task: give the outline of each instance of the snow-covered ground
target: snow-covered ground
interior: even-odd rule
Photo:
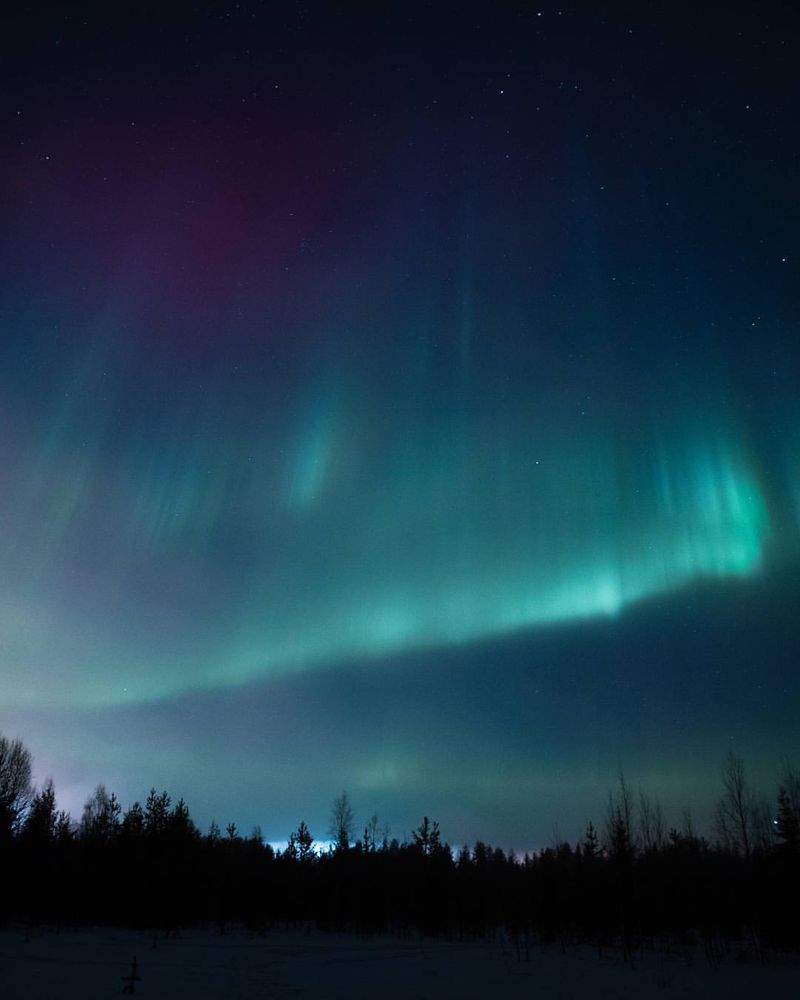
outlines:
[[[264,1000],[268,998],[304,998],[322,1000],[549,1000],[587,997],[614,1000],[646,1000],[651,997],[702,998],[706,1000],[751,1000],[762,996],[774,1000],[796,1000],[800,995],[800,963],[781,960],[762,966],[752,962],[725,961],[714,971],[698,953],[692,960],[653,954],[638,959],[632,968],[612,956],[600,958],[593,949],[570,951],[531,949],[530,961],[518,961],[512,949],[501,942],[476,944],[379,938],[366,940],[354,936],[273,932],[262,938],[239,933],[186,932],[153,948],[153,937],[137,932],[99,929],[61,932],[0,931],[0,999],[5,1000],[94,1000],[120,996],[135,954],[140,978],[134,995],[149,1000]]]

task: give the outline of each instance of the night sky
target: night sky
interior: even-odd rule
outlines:
[[[376,810],[400,838],[429,813],[453,843],[479,838],[525,850],[599,822],[618,769],[661,800],[671,823],[689,806],[702,825],[718,788],[721,759],[733,748],[771,795],[781,756],[800,752],[800,353],[798,59],[800,17],[791,4],[538,6],[530,3],[38,4],[5,18],[0,96],[0,731],[23,738],[73,814],[99,780],[129,803],[154,785],[186,798],[198,823],[261,824],[266,839],[282,841],[303,817],[322,839],[333,797],[347,788],[361,824]]]

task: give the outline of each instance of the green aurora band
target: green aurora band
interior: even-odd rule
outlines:
[[[622,425],[577,394],[555,404],[525,393],[525,375],[507,359],[505,378],[481,386],[474,375],[437,382],[434,410],[407,389],[421,374],[412,362],[388,379],[382,362],[364,361],[359,381],[333,363],[293,382],[289,403],[270,404],[279,384],[232,389],[229,380],[208,378],[200,393],[189,378],[177,392],[155,391],[137,411],[124,367],[95,346],[48,402],[49,424],[17,418],[8,433],[3,515],[6,527],[0,617],[5,646],[0,668],[9,705],[100,705],[139,702],[438,645],[465,643],[528,628],[623,612],[630,603],[707,578],[747,577],[796,544],[798,485],[788,453],[782,453],[786,490],[776,492],[777,474],[759,455],[745,420],[735,420],[707,377],[702,398],[660,416],[652,407]]]

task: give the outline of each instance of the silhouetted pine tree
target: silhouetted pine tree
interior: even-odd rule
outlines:
[[[286,852],[287,856],[293,860],[304,862],[308,861],[314,856],[313,847],[314,842],[312,836],[305,821],[301,821],[296,831],[291,832],[287,845]]]
[[[138,801],[135,801],[128,810],[124,813],[121,825],[121,833],[124,838],[137,838],[142,836],[145,831],[145,818],[144,811]]]
[[[415,846],[425,856],[432,856],[438,853],[442,848],[439,824],[435,821],[431,822],[427,816],[424,816],[421,826],[412,833]]]
[[[600,854],[600,847],[597,832],[591,820],[587,824],[584,839],[582,846],[582,852],[584,860],[590,862],[596,860]]]
[[[144,828],[147,835],[153,837],[160,837],[167,828],[169,817],[169,810],[171,799],[166,790],[159,794],[152,787],[146,801],[144,811]]]
[[[21,830],[21,836],[26,840],[40,845],[53,842],[56,836],[59,814],[57,808],[55,791],[52,779],[47,779],[42,789],[33,796],[27,816]]]

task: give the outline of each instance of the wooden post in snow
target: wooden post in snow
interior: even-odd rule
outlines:
[[[138,966],[138,962],[136,956],[134,956],[131,967],[130,973],[126,976],[122,976],[121,979],[126,985],[123,986],[122,993],[131,995],[135,994],[135,984],[137,981],[141,981],[141,977],[137,974]]]

